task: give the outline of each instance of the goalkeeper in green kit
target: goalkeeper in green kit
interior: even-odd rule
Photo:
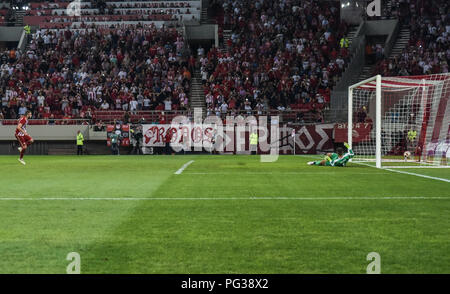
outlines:
[[[350,147],[348,143],[344,143],[344,145],[347,149],[347,153],[344,153],[344,150],[341,146],[336,149],[336,153],[327,153],[327,154],[323,160],[308,162],[308,165],[329,166],[333,166],[344,167],[349,160],[354,157],[354,153]]]

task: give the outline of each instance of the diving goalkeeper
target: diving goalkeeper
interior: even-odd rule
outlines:
[[[354,157],[354,153],[350,147],[348,143],[344,143],[344,145],[347,149],[347,153],[344,153],[344,150],[341,146],[336,149],[336,153],[327,153],[327,154],[323,160],[308,162],[308,165],[330,166],[333,166],[344,167],[349,160]]]

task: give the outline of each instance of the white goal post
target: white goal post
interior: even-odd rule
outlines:
[[[450,73],[442,74],[404,77],[382,77],[378,75],[350,86],[348,93],[348,131],[347,136],[348,142],[355,152],[354,162],[374,163],[377,168],[401,166],[399,167],[449,167],[448,163],[450,158]]]

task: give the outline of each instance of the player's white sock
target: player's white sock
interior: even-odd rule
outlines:
[[[26,164],[24,160],[19,158],[20,159],[18,159],[21,164],[26,165]]]
[[[18,147],[19,152],[22,152],[22,147]]]
[[[314,161],[312,161],[310,162],[306,163],[309,165],[314,165]]]

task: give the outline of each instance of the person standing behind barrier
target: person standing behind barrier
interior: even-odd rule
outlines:
[[[132,148],[129,153],[130,154],[138,154],[136,155],[142,154],[142,150],[140,148],[143,137],[142,130],[142,126],[136,126],[135,129],[131,129],[131,136]]]
[[[82,155],[83,150],[84,138],[80,130],[78,130],[77,133],[77,155]]]
[[[168,129],[165,136],[165,153],[166,155],[170,155],[172,152],[171,153],[171,148],[170,144],[172,139],[172,133],[171,129]]]
[[[111,141],[112,154],[115,155],[120,155],[119,150],[119,135],[116,133],[112,133],[110,137]]]
[[[340,47],[343,48],[348,48],[349,46],[349,42],[348,38],[346,38],[345,36],[341,38],[340,43]]]
[[[252,155],[256,155],[257,153],[258,135],[256,130],[252,130],[254,131],[250,134],[250,150]]]
[[[31,37],[29,37],[31,34],[31,27],[29,25],[25,25],[27,26],[24,26],[24,30],[26,39],[27,39],[27,43],[29,43],[29,38]]]

